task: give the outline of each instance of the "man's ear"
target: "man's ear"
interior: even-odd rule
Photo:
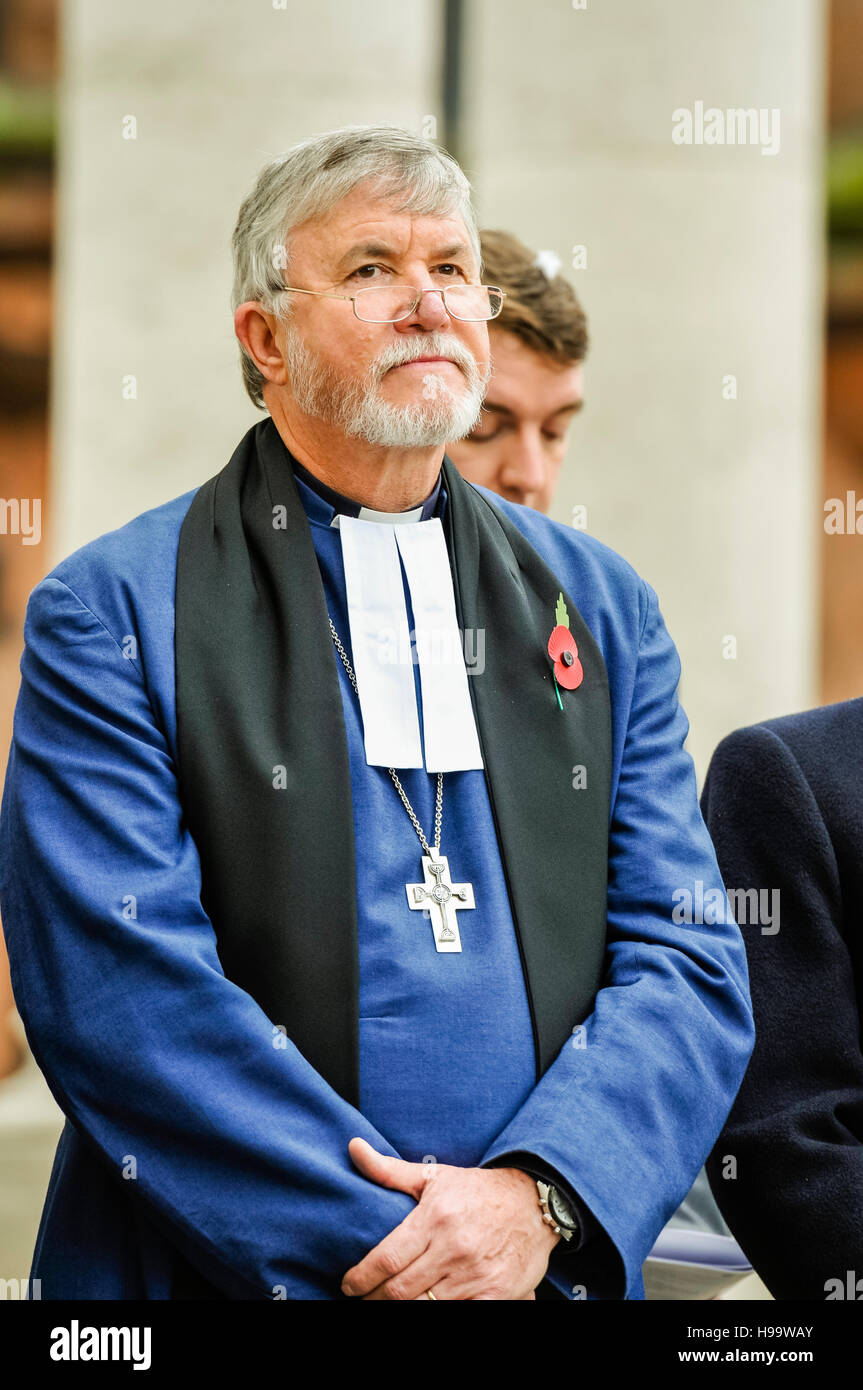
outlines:
[[[244,349],[266,379],[282,386],[288,379],[286,364],[276,338],[276,318],[271,314],[266,313],[257,301],[247,301],[237,307],[234,318],[235,334]]]

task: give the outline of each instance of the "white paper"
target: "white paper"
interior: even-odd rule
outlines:
[[[717,1269],[740,1274],[748,1273],[753,1267],[733,1237],[689,1227],[672,1228],[667,1226],[662,1231],[650,1253],[649,1259]]]

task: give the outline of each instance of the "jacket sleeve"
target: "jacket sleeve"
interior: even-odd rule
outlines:
[[[564,1047],[481,1162],[499,1164],[515,1153],[534,1154],[562,1177],[565,1188],[577,1194],[598,1224],[568,1267],[573,1283],[600,1289],[603,1297],[640,1296],[642,1266],[660,1230],[688,1192],[728,1113],[752,1050],[753,1030],[744,946],[725,897],[715,855],[699,809],[693,763],[683,746],[689,725],[676,697],[681,664],[661,617],[655,592],[645,584],[639,652],[609,833],[608,924],[605,977],[585,1025]],[[701,914],[698,905],[712,889],[719,909]]]
[[[368,1182],[353,1168],[346,1145],[357,1134],[388,1155],[396,1152],[360,1113],[336,1094],[247,994],[223,975],[212,926],[201,905],[199,856],[182,818],[172,759],[153,714],[141,671],[95,614],[60,579],[49,576],[29,596],[21,680],[0,821],[0,899],[17,1003],[32,1050],[60,1107],[134,1201],[140,1203],[199,1271],[231,1298],[268,1298],[283,1287],[287,1297],[338,1297],[340,1278],[414,1208],[413,1198]]]
[[[751,1062],[725,1129],[707,1165],[712,1191],[734,1235],[775,1298],[825,1300],[830,1279],[840,1279],[844,1291],[848,1270],[863,1276],[863,1060],[860,1019],[852,962],[845,939],[841,881],[832,842],[814,794],[790,748],[772,729],[756,726],[729,736],[716,750],[704,788],[703,805],[726,883],[738,903],[748,957],[757,1039]],[[753,888],[766,906],[752,921]]]

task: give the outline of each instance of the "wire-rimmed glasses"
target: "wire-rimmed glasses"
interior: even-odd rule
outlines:
[[[446,310],[451,317],[462,321],[475,322],[491,320],[500,314],[506,293],[496,286],[457,284],[453,286],[421,288],[403,285],[369,286],[349,295],[309,290],[285,286],[285,291],[352,301],[355,316],[363,322],[382,323],[401,321],[414,313],[424,293],[440,293]]]

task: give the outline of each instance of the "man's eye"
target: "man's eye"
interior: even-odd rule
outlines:
[[[491,428],[485,425],[480,425],[466,437],[466,442],[477,442],[482,443],[491,441],[498,436],[502,428],[501,424],[498,424]]]
[[[379,272],[382,268],[375,264],[367,264],[358,268],[347,277],[349,279],[369,279],[374,278],[374,274],[368,275],[365,272]]]
[[[452,263],[445,263],[436,268],[437,274],[442,274],[447,278],[453,278],[453,276],[461,276],[465,278],[463,272],[460,267]]]

